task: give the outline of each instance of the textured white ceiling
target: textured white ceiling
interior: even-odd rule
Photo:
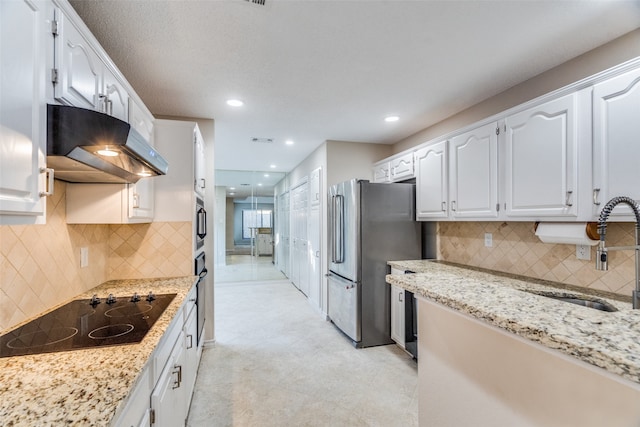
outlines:
[[[108,0],[71,0],[72,4],[154,115],[215,118],[215,167],[230,170],[269,170],[269,164],[277,164],[277,171],[289,171],[327,139],[390,144],[640,26],[640,3],[636,1],[364,1],[266,0],[267,6],[257,6],[243,0],[212,1]],[[227,98],[242,98],[246,106],[234,109],[224,104]],[[251,137],[274,138],[274,144],[250,143]],[[401,121],[386,124],[382,119],[389,114],[399,114]],[[292,147],[283,145],[286,138],[296,141]]]

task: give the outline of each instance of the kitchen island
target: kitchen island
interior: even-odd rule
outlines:
[[[640,399],[640,310],[631,310],[630,298],[583,290],[558,284],[431,261],[395,261],[388,264],[397,270],[414,270],[417,274],[387,275],[387,282],[413,292],[418,299],[418,346],[421,425],[516,425],[639,425],[640,413],[637,403]],[[615,307],[616,312],[604,312],[539,295],[572,296],[580,294]]]
[[[196,275],[172,278],[117,280],[105,282],[73,299],[89,299],[94,293],[103,296],[111,293],[117,296],[131,295],[135,292],[175,293],[176,296],[139,344],[134,344],[51,353],[0,358],[0,424],[8,426],[61,425],[104,426],[110,424],[115,416],[121,412],[131,391],[136,385],[140,374],[160,342],[166,330],[180,311],[187,296],[197,281]]]

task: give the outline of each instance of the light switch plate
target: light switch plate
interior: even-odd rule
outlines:
[[[484,236],[484,243],[485,247],[492,247],[492,233],[485,233]]]

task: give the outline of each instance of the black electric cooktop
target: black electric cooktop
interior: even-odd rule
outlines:
[[[74,300],[0,337],[0,357],[7,357],[33,354],[59,352],[79,349],[139,343],[177,294],[141,295],[135,296],[98,298]]]

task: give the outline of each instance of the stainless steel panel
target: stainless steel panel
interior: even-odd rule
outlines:
[[[359,260],[360,247],[359,243],[360,229],[359,225],[360,209],[359,203],[360,189],[357,179],[334,185],[330,189],[330,210],[329,214],[330,222],[329,242],[330,252],[330,265],[329,270],[347,279],[354,281],[360,281]]]
[[[356,342],[361,341],[361,321],[359,298],[359,284],[346,280],[333,274],[329,274],[328,279],[328,292],[329,296],[328,305],[328,314],[333,323],[349,337]]]

